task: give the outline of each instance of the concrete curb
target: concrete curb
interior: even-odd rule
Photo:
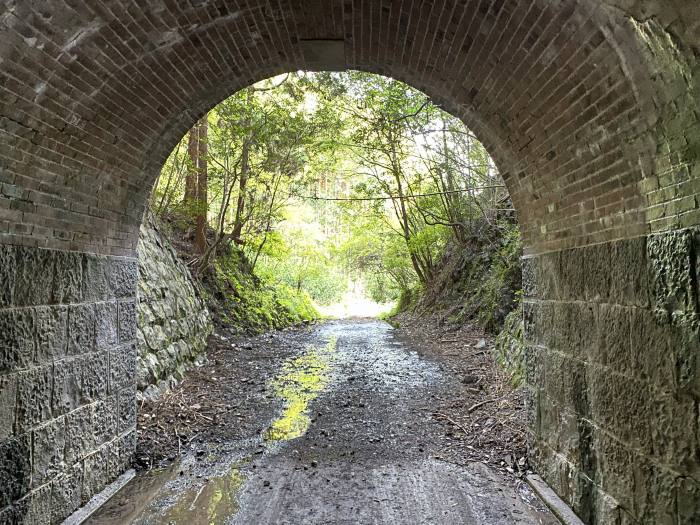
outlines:
[[[546,483],[542,478],[534,474],[526,475],[527,481],[534,491],[550,509],[561,522],[565,525],[586,525],[573,511]]]
[[[135,471],[130,469],[105,488],[103,491],[93,497],[87,504],[76,511],[64,521],[62,525],[81,525],[89,518],[130,481],[135,477]]]

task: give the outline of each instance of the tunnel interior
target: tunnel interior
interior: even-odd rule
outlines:
[[[4,0],[0,23],[0,389],[0,517],[49,516],[58,523],[125,470],[135,443],[135,306],[138,269],[135,252],[145,204],[167,154],[199,117],[228,95],[259,80],[287,71],[357,69],[391,76],[421,90],[473,130],[494,157],[515,205],[525,244],[524,271],[531,458],[544,478],[588,523],[691,523],[700,517],[699,469],[700,323],[698,276],[700,245],[700,93],[699,72],[700,14],[693,2],[472,0],[432,3],[358,0],[149,2],[139,5],[122,0],[101,6],[72,0],[39,5],[25,0]]]

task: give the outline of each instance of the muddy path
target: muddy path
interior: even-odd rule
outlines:
[[[368,523],[417,524],[503,524],[558,523],[520,481],[478,461],[462,461],[456,456],[453,436],[433,415],[436,407],[463,390],[463,380],[435,355],[418,352],[420,344],[401,337],[384,321],[332,321],[304,330],[282,332],[245,341],[232,341],[221,334],[209,355],[209,364],[194,372],[167,400],[142,407],[140,463],[149,467],[90,520],[94,524],[363,524]]]

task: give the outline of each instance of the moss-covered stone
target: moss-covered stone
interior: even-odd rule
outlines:
[[[139,266],[138,299],[135,310],[131,302],[119,302],[119,339],[130,340],[132,326],[137,325],[136,339],[138,343],[138,371],[130,371],[136,374],[140,395],[156,396],[174,381],[182,378],[183,371],[199,356],[206,346],[206,341],[212,329],[211,319],[201,289],[168,241],[159,231],[154,217],[147,217],[142,226],[139,244]],[[112,273],[114,285],[122,288],[123,276],[135,274],[132,266],[123,265],[113,269]],[[122,371],[131,364],[124,360],[118,369]]]
[[[495,343],[495,351],[497,361],[503,369],[507,371],[510,376],[514,386],[519,386],[523,381],[525,374],[525,369],[526,347],[524,340],[524,333],[523,311],[521,306],[513,310],[506,318],[503,328],[497,337]]]

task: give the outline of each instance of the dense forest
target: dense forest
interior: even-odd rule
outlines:
[[[188,264],[203,280],[218,278],[220,294],[225,295],[220,282],[225,281],[239,302],[255,303],[247,315],[261,316],[261,324],[272,326],[270,293],[286,307],[288,321],[314,318],[318,306],[340,301],[350,291],[364,293],[377,303],[394,304],[394,313],[403,310],[441,310],[451,321],[471,320],[496,333],[518,301],[520,241],[513,210],[501,177],[484,147],[464,124],[438,107],[423,94],[398,81],[361,72],[329,73],[297,72],[269,79],[234,94],[205,115],[176,147],[165,164],[150,203],[151,210],[172,225],[186,241]],[[268,291],[252,298],[253,289]]]

